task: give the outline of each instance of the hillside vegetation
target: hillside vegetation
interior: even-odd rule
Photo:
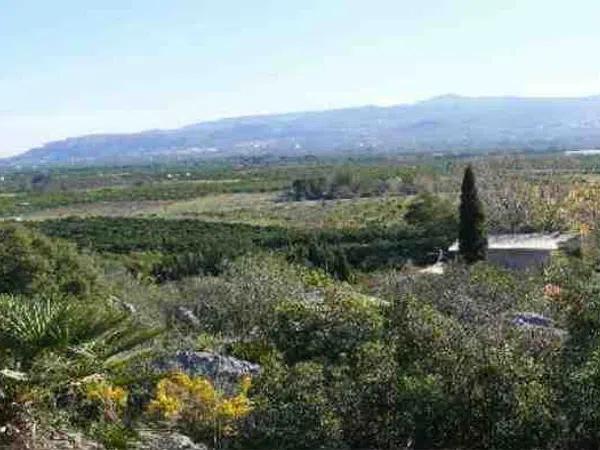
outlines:
[[[77,439],[108,449],[177,448],[170,439],[215,449],[297,450],[394,449],[595,449],[600,435],[600,245],[597,222],[600,212],[600,159],[561,157],[547,153],[534,158],[430,158],[316,162],[288,161],[275,165],[227,165],[57,169],[45,172],[7,171],[0,186],[4,220],[0,226],[0,447],[54,449]],[[577,255],[556,255],[547,266],[513,272],[481,260],[471,264],[446,260],[443,276],[421,271],[438,260],[458,235],[458,200],[465,164],[472,163],[488,233],[568,231],[580,234],[583,246]]]

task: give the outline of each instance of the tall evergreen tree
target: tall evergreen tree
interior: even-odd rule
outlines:
[[[488,246],[484,212],[482,205],[479,199],[475,182],[475,177],[470,164],[465,170],[461,190],[460,216],[459,235],[459,254],[464,262],[470,264],[485,259],[487,254],[487,246]]]

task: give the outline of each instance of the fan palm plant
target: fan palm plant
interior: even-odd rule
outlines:
[[[159,330],[138,327],[131,317],[106,305],[86,304],[62,297],[26,297],[7,295],[0,295],[0,363],[5,364],[5,370],[17,370],[27,374],[27,378],[39,378],[40,373],[28,374],[39,358],[48,361],[47,355],[52,355],[55,360],[60,362],[61,369],[70,372],[88,372],[112,366],[131,356],[140,345],[158,334]],[[51,367],[46,367],[45,374],[54,372]]]
[[[57,297],[30,297],[7,295],[0,295],[0,424],[6,429],[12,427],[18,430],[26,430],[39,421],[39,411],[54,411],[65,392],[73,392],[70,388],[85,383],[85,378],[91,375],[109,378],[116,373],[116,369],[141,353],[142,345],[160,331],[141,327],[127,314],[112,308],[108,303],[90,304],[73,298]],[[62,406],[74,412],[73,397]],[[0,435],[0,446],[4,443]]]

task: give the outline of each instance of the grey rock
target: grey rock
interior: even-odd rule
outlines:
[[[535,327],[552,328],[554,327],[552,319],[546,317],[536,313],[526,312],[521,312],[515,314],[511,322],[513,325],[525,327]]]
[[[236,385],[242,377],[247,375],[254,376],[260,373],[260,365],[228,356],[220,355],[212,352],[180,351],[173,355],[165,357],[154,362],[155,369],[161,372],[178,371],[184,372],[191,376],[203,376],[208,378],[217,386],[226,389]]]
[[[528,312],[520,312],[514,314],[512,319],[510,322],[512,325],[522,329],[538,330],[546,334],[561,338],[565,337],[568,333],[566,330],[556,327],[553,320],[540,314]]]
[[[66,432],[58,430],[39,430],[34,433],[32,429],[20,430],[16,439],[6,448],[13,450],[33,449],[38,450],[105,450],[105,446],[97,442],[92,441],[84,437],[81,433],[71,432]]]
[[[136,314],[137,310],[135,306],[130,303],[126,302],[122,302],[120,305],[120,306],[126,313],[131,314]]]
[[[130,303],[124,301],[114,296],[111,296],[111,299],[114,304],[118,307],[125,312],[129,314],[135,314],[137,311],[136,307]]]
[[[176,319],[184,323],[189,326],[196,328],[200,327],[200,321],[196,315],[189,309],[181,306],[178,306],[174,311],[174,315]]]
[[[188,437],[179,433],[169,431],[165,432],[155,431],[144,431],[139,433],[140,439],[133,448],[137,450],[208,450],[207,446],[199,443],[195,443]]]
[[[324,294],[321,290],[317,289],[309,291],[305,291],[302,295],[303,300],[312,303],[320,303],[324,301]]]

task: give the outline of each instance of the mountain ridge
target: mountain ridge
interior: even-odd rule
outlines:
[[[132,133],[103,133],[86,135],[50,142],[19,155],[3,159],[4,164],[38,164],[89,163],[175,157],[203,157],[210,155],[280,154],[284,155],[371,151],[382,152],[437,152],[534,151],[600,147],[600,95],[581,97],[533,97],[499,96],[470,97],[453,94],[445,94],[414,103],[389,106],[368,105],[348,108],[242,116],[200,122],[173,129],[155,129]]]

